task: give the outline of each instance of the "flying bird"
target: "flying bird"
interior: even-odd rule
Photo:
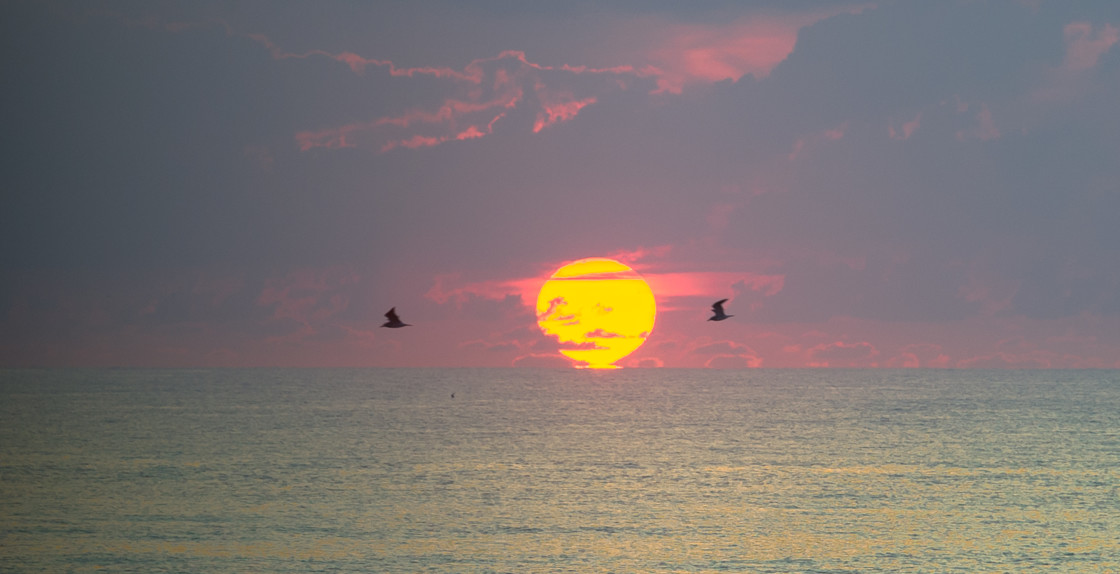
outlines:
[[[729,315],[724,312],[723,305],[729,299],[722,299],[713,304],[712,307],[713,316],[708,319],[710,321],[721,321],[733,316],[734,315]]]
[[[410,325],[402,322],[395,311],[395,307],[392,307],[384,316],[389,320],[380,326],[382,327],[391,328],[398,328],[405,327]]]

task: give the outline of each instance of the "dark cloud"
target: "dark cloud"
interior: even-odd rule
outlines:
[[[515,352],[521,350],[520,345],[513,341],[493,342],[489,342],[478,340],[473,340],[461,344],[460,347],[467,350],[476,351],[483,351],[500,353]]]
[[[753,351],[747,346],[731,341],[719,341],[710,343],[703,344],[690,350],[691,354],[702,355],[729,354],[753,354]]]
[[[813,361],[869,362],[878,348],[895,363],[946,363],[946,353],[888,352],[930,340],[884,342],[903,323],[933,330],[1024,318],[1056,333],[1108,333],[1120,314],[1120,112],[1120,51],[1110,30],[1120,26],[1120,5],[1113,3],[887,3],[858,10],[836,2],[568,5],[327,3],[262,7],[206,3],[80,3],[4,3],[0,31],[5,49],[0,229],[0,358],[8,365],[27,357],[148,357],[156,344],[198,357],[290,358],[301,340],[309,357],[333,344],[376,363],[400,349],[415,362],[455,363],[460,352],[555,357],[556,346],[536,330],[530,286],[567,260],[626,251],[658,253],[638,260],[688,274],[716,271],[771,278],[765,283],[737,283],[714,295],[684,289],[702,307],[723,296],[736,296],[726,342],[698,344],[702,327],[673,317],[693,301],[671,296],[652,336],[658,356],[746,362],[764,349],[752,324],[826,333],[829,338],[795,341]],[[971,326],[963,364],[1090,364],[1120,343],[1103,335],[1084,358],[1074,348],[1049,356],[996,348],[1005,333]],[[763,32],[776,56],[753,62],[726,40]],[[394,304],[416,329],[391,336],[374,328]],[[833,333],[832,324],[860,320],[869,333]],[[865,341],[866,346],[813,346],[822,341]],[[428,336],[426,356],[410,338]]]
[[[704,366],[708,368],[719,369],[732,369],[755,368],[761,366],[760,360],[756,357],[752,355],[717,355],[710,358],[705,362]]]
[[[517,357],[512,361],[512,366],[517,367],[548,368],[564,369],[569,368],[574,364],[572,361],[560,355],[550,354],[530,354]]]
[[[878,355],[878,351],[872,344],[865,342],[850,343],[840,342],[821,344],[809,349],[808,354],[811,359],[828,362],[853,362],[868,359]]]
[[[585,338],[595,338],[599,339],[610,338],[623,338],[626,336],[621,334],[613,332],[607,331],[601,328],[599,328],[585,334]]]

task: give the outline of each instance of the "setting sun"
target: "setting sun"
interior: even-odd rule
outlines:
[[[656,305],[652,290],[637,272],[622,263],[607,258],[587,258],[566,265],[557,270],[541,288],[537,302],[538,325],[545,334],[556,338],[560,346],[560,352],[580,365],[592,368],[616,368],[615,362],[630,354],[643,344],[653,329],[656,317]]]

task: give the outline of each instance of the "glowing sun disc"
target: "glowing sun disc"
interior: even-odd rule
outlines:
[[[586,258],[566,265],[557,270],[541,288],[537,302],[538,325],[546,335],[554,337],[560,345],[560,352],[580,365],[592,368],[616,368],[615,362],[637,350],[646,340],[652,331],[656,317],[656,304],[652,290],[642,277],[630,267],[608,258]]]

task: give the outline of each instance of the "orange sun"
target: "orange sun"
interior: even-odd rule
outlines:
[[[638,349],[645,341],[653,329],[656,316],[656,306],[653,293],[648,284],[631,268],[614,260],[603,258],[587,258],[566,265],[557,270],[541,288],[537,302],[537,314],[539,327],[545,334],[556,338],[560,345],[560,352],[580,365],[592,368],[617,368],[614,363]]]

